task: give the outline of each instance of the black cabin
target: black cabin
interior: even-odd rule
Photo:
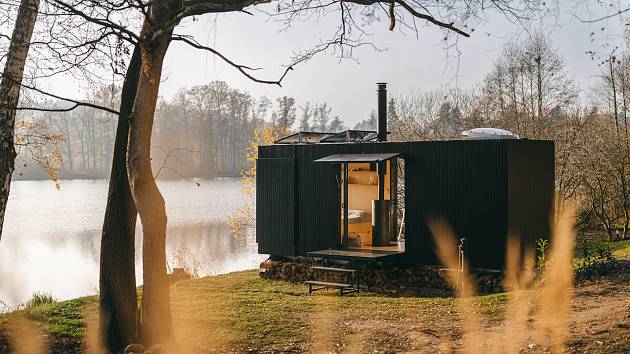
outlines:
[[[339,134],[299,133],[280,140],[272,145],[258,147],[256,198],[256,238],[259,253],[275,256],[324,256],[343,259],[351,257],[401,263],[437,265],[433,239],[426,224],[427,218],[436,216],[445,217],[458,237],[464,238],[465,255],[471,266],[477,268],[503,269],[508,235],[520,238],[521,245],[533,247],[537,238],[549,238],[554,186],[554,145],[552,141],[517,139],[467,139],[447,141],[391,142],[385,141],[384,105],[379,105],[379,132],[349,131]],[[369,140],[378,137],[380,141]]]

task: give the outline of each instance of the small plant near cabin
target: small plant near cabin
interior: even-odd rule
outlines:
[[[546,256],[547,250],[549,246],[549,241],[545,239],[541,238],[536,241],[536,250],[537,256],[536,261],[536,265],[538,272],[542,272],[544,268],[547,261]]]

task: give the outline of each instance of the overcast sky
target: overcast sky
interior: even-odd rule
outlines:
[[[340,61],[335,55],[321,54],[310,61],[300,65],[288,74],[281,87],[254,83],[243,77],[240,73],[209,54],[176,42],[171,45],[166,60],[160,94],[166,98],[172,97],[180,88],[222,79],[231,86],[249,92],[255,97],[265,95],[273,99],[285,95],[295,97],[299,106],[306,102],[327,102],[333,107],[333,115],[338,115],[350,127],[367,116],[376,104],[376,82],[387,82],[391,94],[403,93],[412,89],[429,90],[447,87],[471,88],[479,84],[489,70],[504,44],[518,36],[524,36],[522,28],[509,22],[502,15],[492,15],[486,25],[476,27],[470,38],[459,38],[459,68],[455,58],[447,53],[441,41],[442,32],[432,27],[421,28],[419,38],[413,33],[389,32],[387,21],[376,22],[365,29],[374,34],[367,39],[385,51],[380,52],[368,47],[357,50],[354,55],[357,61],[348,60]],[[264,68],[256,73],[260,78],[275,79],[283,72],[294,51],[308,48],[330,37],[338,19],[330,17],[316,22],[308,22],[283,31],[281,25],[258,13],[253,16],[241,13],[206,16],[182,24],[175,32],[195,35],[197,40],[218,50],[238,63]],[[585,51],[600,49],[605,33],[618,33],[622,26],[617,19],[605,23],[585,24],[578,20],[570,9],[563,8],[560,16],[549,16],[545,21],[544,28],[565,60],[568,71],[584,92],[593,85],[598,69],[597,65]],[[591,42],[590,32],[597,32],[597,41]]]

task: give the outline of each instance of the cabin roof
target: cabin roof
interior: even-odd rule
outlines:
[[[315,160],[315,162],[348,162],[352,163],[354,162],[358,163],[363,162],[383,162],[402,155],[401,153],[373,153],[367,154],[335,154],[329,155],[319,159]]]
[[[324,132],[302,131],[285,136],[275,141],[274,144],[306,144],[329,143],[356,142],[368,142],[376,139],[377,135],[376,131],[366,130],[347,130],[340,132]]]
[[[345,130],[345,131],[337,133],[331,136],[325,137],[320,140],[321,143],[331,143],[354,142],[366,142],[376,140],[377,136],[377,132],[368,130]]]
[[[325,132],[303,131],[299,131],[301,132],[294,133],[283,137],[275,141],[274,140],[274,144],[287,144],[310,143],[318,143],[321,139],[335,134],[333,133]]]

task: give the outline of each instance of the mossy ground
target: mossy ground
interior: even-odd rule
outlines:
[[[32,326],[36,333],[40,333],[44,338],[51,352],[56,353],[62,353],[68,351],[79,351],[84,347],[83,343],[86,333],[86,323],[96,323],[97,315],[97,297],[85,297],[67,301],[55,301],[28,305],[25,309],[10,313],[0,315],[0,353],[8,349],[9,336],[14,335],[16,331],[15,324],[20,323],[20,326]],[[27,322],[19,321],[26,318]]]

